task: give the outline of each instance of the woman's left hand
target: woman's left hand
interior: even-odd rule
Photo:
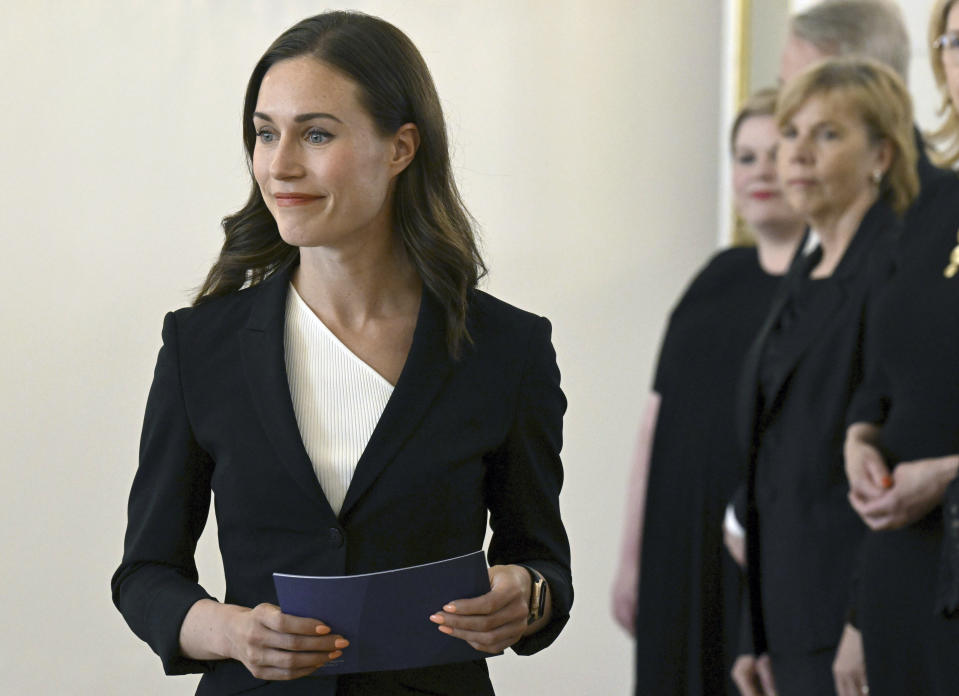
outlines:
[[[477,650],[497,654],[518,641],[527,630],[528,608],[532,585],[529,573],[524,567],[516,565],[494,565],[489,570],[491,591],[476,598],[455,600],[444,606],[442,611],[429,617],[438,627],[441,632],[466,641]]]
[[[851,494],[849,498],[851,505],[867,525],[875,531],[899,529],[920,519],[940,503],[947,487],[959,468],[959,454],[946,457],[920,460],[899,464],[892,473],[892,486],[881,495],[870,500],[865,500]]]

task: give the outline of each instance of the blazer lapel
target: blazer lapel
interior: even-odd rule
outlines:
[[[837,284],[830,283],[819,290],[815,307],[810,311],[803,312],[791,333],[790,340],[781,345],[781,350],[774,365],[769,366],[769,382],[765,402],[765,408],[770,408],[776,401],[785,383],[803,355],[835,315],[842,305],[846,295]],[[784,309],[780,308],[780,315]],[[815,261],[809,265],[815,265]]]
[[[290,270],[276,274],[259,287],[246,326],[239,332],[244,371],[252,392],[254,406],[267,436],[288,473],[306,493],[329,511],[330,518],[334,516],[320,485],[302,441],[293,407],[286,370],[284,348],[285,304],[287,298]]]
[[[738,418],[740,442],[743,452],[749,452],[756,429],[756,422],[760,409],[758,380],[760,364],[769,333],[776,324],[792,292],[791,288],[797,283],[808,262],[800,251],[794,258],[773,299],[768,313],[745,357],[740,375],[740,382],[738,392]],[[801,250],[807,241],[805,236],[800,245]]]
[[[803,355],[846,303],[861,295],[855,289],[863,286],[864,280],[858,271],[865,263],[881,232],[893,222],[892,212],[883,204],[878,202],[869,209],[833,274],[835,281],[829,283],[819,290],[815,307],[810,311],[804,312],[793,332],[792,340],[783,346],[776,365],[772,366],[770,382],[765,407],[769,408],[774,404],[787,380]],[[818,262],[822,252],[817,249],[805,257],[800,264],[799,273],[788,286],[789,293],[796,292]],[[778,307],[778,311],[764,327],[763,344],[774,326],[785,306],[785,301]]]
[[[448,377],[452,367],[446,344],[444,313],[437,300],[424,288],[410,352],[393,392],[357,465],[340,512],[340,520],[344,519],[416,429]]]

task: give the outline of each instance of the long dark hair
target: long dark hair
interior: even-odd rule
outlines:
[[[436,89],[422,56],[407,36],[386,21],[358,12],[333,11],[305,19],[281,34],[256,64],[247,86],[243,112],[243,137],[252,184],[248,200],[241,210],[223,219],[224,245],[194,301],[198,303],[257,284],[297,263],[299,249],[284,242],[253,177],[252,160],[256,136],[252,118],[262,81],[270,67],[281,60],[310,55],[342,73],[358,85],[361,103],[384,135],[393,135],[405,122],[417,125],[421,142],[412,163],[398,175],[394,194],[393,223],[411,261],[427,290],[438,300],[445,310],[447,346],[452,356],[458,355],[463,340],[469,340],[465,317],[469,291],[486,272],[474,235],[472,220],[458,192],[451,169],[445,122]]]

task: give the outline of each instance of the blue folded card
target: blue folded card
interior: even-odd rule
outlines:
[[[376,573],[347,576],[304,576],[274,573],[274,581],[280,606],[284,613],[320,620],[351,642],[340,658],[319,669],[317,675],[404,669],[487,658],[492,654],[475,650],[466,641],[443,634],[428,618],[452,600],[471,598],[487,593],[490,588],[486,562],[482,550],[465,555],[432,563]]]

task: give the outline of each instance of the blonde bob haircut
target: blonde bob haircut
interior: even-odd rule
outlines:
[[[942,52],[932,47],[934,43],[946,30],[948,14],[958,0],[937,0],[930,16],[929,31],[930,55],[931,67],[942,99],[938,111],[943,120],[940,126],[928,135],[934,141],[939,149],[931,154],[938,165],[954,169],[959,161],[959,113],[950,96],[942,58]]]
[[[781,129],[809,99],[818,96],[827,97],[852,110],[861,118],[873,143],[887,141],[892,147],[891,165],[880,182],[880,197],[895,211],[902,215],[919,193],[919,182],[916,170],[917,154],[913,129],[913,116],[911,99],[902,81],[892,69],[875,60],[858,57],[831,58],[816,63],[787,83],[780,94],[775,115],[777,126]]]

